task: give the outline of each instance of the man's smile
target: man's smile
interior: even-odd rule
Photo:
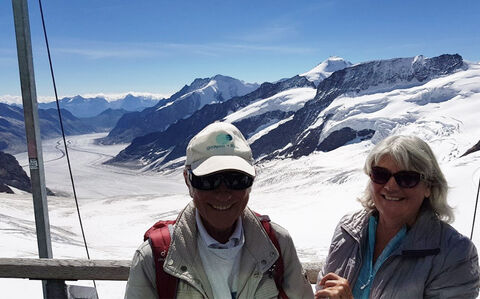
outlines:
[[[230,209],[233,205],[233,203],[226,205],[210,204],[208,205],[211,207],[216,210],[218,210],[222,211]]]

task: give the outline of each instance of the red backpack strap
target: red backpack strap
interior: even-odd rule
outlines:
[[[163,265],[169,249],[171,239],[169,225],[175,224],[175,220],[171,220],[169,221],[159,221],[152,226],[144,235],[144,240],[148,239],[151,247],[155,263],[156,281],[157,292],[159,299],[170,299],[176,297],[176,293],[178,281],[179,279],[163,271]]]
[[[288,297],[283,289],[283,281],[284,267],[282,255],[280,246],[274,230],[272,228],[270,224],[270,218],[266,215],[261,215],[255,212],[261,223],[264,229],[277,250],[279,254],[279,256],[275,263],[269,271],[273,271],[274,280],[277,288],[279,291],[279,298],[284,299],[288,299]]]

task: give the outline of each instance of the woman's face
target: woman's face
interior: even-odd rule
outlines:
[[[430,196],[430,188],[422,179],[414,188],[403,188],[397,185],[396,179],[392,176],[385,184],[379,184],[370,180],[370,190],[374,200],[375,206],[379,213],[381,219],[396,225],[402,225],[406,224],[412,226],[416,220],[419,211],[424,199],[425,198]],[[386,168],[393,174],[406,169],[402,169],[398,167],[396,162],[388,155],[386,155],[381,158],[376,166]]]

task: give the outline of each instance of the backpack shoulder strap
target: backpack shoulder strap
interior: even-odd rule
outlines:
[[[274,230],[270,224],[270,219],[268,215],[261,215],[255,212],[256,215],[259,219],[264,229],[277,250],[279,254],[279,256],[277,260],[270,270],[274,272],[273,273],[274,279],[276,286],[279,291],[279,298],[284,299],[288,299],[288,297],[283,289],[283,281],[284,267],[282,255],[280,246]]]
[[[155,263],[157,292],[159,299],[175,298],[178,281],[178,278],[170,275],[163,270],[163,265],[169,249],[171,239],[169,225],[175,224],[175,220],[168,221],[159,221],[152,226],[144,235],[144,240],[148,240],[152,249],[153,256]],[[266,215],[262,215],[255,213],[259,219],[264,229],[279,253],[279,257],[271,269],[272,269],[275,283],[279,292],[279,298],[284,299],[288,299],[288,297],[282,288],[284,268],[280,245],[274,231],[271,226],[269,217]]]
[[[163,269],[164,262],[167,255],[171,240],[169,225],[175,224],[175,220],[171,220],[169,221],[159,221],[152,226],[144,235],[144,240],[148,240],[152,249],[153,257],[155,262],[156,284],[157,294],[160,299],[169,298],[175,298],[177,289],[178,279],[170,274],[166,273]]]

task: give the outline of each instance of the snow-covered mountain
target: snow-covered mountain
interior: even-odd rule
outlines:
[[[144,96],[135,96],[131,94],[128,94],[124,97],[113,101],[109,101],[104,97],[99,96],[91,98],[79,96],[61,98],[59,101],[60,108],[70,111],[75,116],[80,118],[93,117],[108,109],[122,109],[128,111],[140,111],[146,108],[156,105],[159,101],[150,97]],[[51,109],[49,108],[57,109],[56,102],[51,102],[47,103],[39,103],[38,106],[42,109]]]
[[[422,86],[433,79],[467,70],[468,66],[463,61],[462,56],[458,55],[443,55],[427,59],[422,56],[366,62],[334,72],[330,77],[319,83],[315,97],[296,112],[294,116],[287,122],[283,123],[269,132],[265,137],[253,142],[252,148],[256,154],[270,159],[277,156],[291,156],[295,158],[307,155],[318,150],[326,151],[336,148],[354,140],[371,138],[378,128],[367,122],[357,131],[347,127],[340,131],[325,131],[325,127],[332,117],[344,118],[348,115],[337,116],[324,110],[335,101],[344,97],[362,99],[366,96],[375,94],[388,97],[386,101],[390,102],[389,92],[401,92],[418,86]],[[456,92],[449,88],[445,88],[446,96],[454,96]],[[395,123],[395,117],[399,111],[392,111],[389,117]],[[434,91],[431,97],[438,96]]]
[[[150,134],[137,138],[110,163],[133,165],[157,169],[181,164],[188,140],[208,123],[219,120],[235,123],[249,140],[256,158],[260,160],[270,160],[277,157],[291,157],[296,158],[308,155],[316,151],[329,151],[345,145],[372,138],[378,140],[431,114],[427,112],[443,102],[448,102],[462,94],[478,96],[478,88],[474,85],[467,90],[463,90],[463,80],[469,80],[473,76],[480,79],[476,71],[478,65],[465,63],[460,55],[443,55],[433,58],[425,58],[421,56],[366,62],[338,70],[319,83],[317,88],[303,76],[298,76],[272,84],[265,83],[257,90],[242,97],[237,97],[225,102],[206,106],[188,118],[180,120],[164,131]],[[471,104],[471,101],[462,101],[461,104]]]
[[[251,135],[260,128],[277,123],[287,118],[303,105],[305,101],[312,98],[315,93],[314,84],[302,76],[296,76],[289,79],[280,81],[276,83],[264,83],[257,89],[252,92],[240,97],[236,97],[224,102],[207,105],[187,118],[178,120],[164,131],[151,133],[134,139],[131,144],[109,163],[127,164],[133,166],[144,166],[149,164],[152,169],[183,156],[188,142],[190,138],[211,122],[224,118],[236,111],[240,114],[235,115],[237,125],[247,137]],[[241,117],[242,110],[251,105],[255,105],[250,107],[255,113],[247,113],[249,117]],[[278,104],[269,106],[261,105],[269,99]]]
[[[208,104],[217,103],[221,103],[234,97],[242,96],[258,88],[258,84],[248,83],[230,77],[218,75],[211,78],[195,79],[191,85],[184,86],[181,90],[173,95],[168,99],[162,100],[155,106],[144,110],[140,112],[130,113],[121,118],[118,123],[107,136],[98,142],[108,144],[121,143],[130,142],[133,138],[144,135],[148,133],[165,130],[172,124],[181,119],[187,118],[195,112]]]
[[[299,75],[306,77],[310,81],[314,82],[315,86],[318,86],[319,82],[323,81],[326,78],[330,76],[333,72],[352,66],[352,63],[346,61],[342,58],[335,56],[333,56],[319,64],[311,70]]]

